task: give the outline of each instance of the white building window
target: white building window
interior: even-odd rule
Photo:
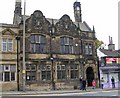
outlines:
[[[12,51],[13,42],[12,39],[8,39],[8,51]]]
[[[0,65],[0,67],[2,70],[1,69],[2,72],[0,74],[0,81],[7,82],[11,81],[15,81],[16,79],[16,66],[14,65]]]
[[[5,52],[12,51],[13,45],[13,40],[11,39],[3,38],[2,41],[2,51]]]
[[[3,52],[7,51],[7,39],[2,39],[2,50]]]

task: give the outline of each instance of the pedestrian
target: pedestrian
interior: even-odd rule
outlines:
[[[112,88],[115,88],[115,80],[113,76],[111,79],[112,84]]]
[[[83,78],[81,76],[80,81],[80,90],[84,89],[83,88]]]
[[[104,84],[104,80],[102,76],[100,83],[101,81],[101,88],[103,89]]]
[[[92,82],[92,88],[94,89],[96,85],[96,83],[94,79]]]
[[[86,90],[86,80],[84,78],[82,84],[83,85],[83,89],[81,90]]]

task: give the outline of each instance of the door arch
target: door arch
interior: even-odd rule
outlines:
[[[92,86],[92,80],[94,79],[94,75],[93,68],[92,67],[88,67],[86,71],[86,75],[87,83],[88,86]]]

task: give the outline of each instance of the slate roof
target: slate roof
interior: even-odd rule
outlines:
[[[116,50],[111,51],[113,50],[104,49],[100,49],[101,52],[108,56],[116,57],[120,56],[120,52],[119,54]]]
[[[86,22],[84,20],[83,22],[79,22],[79,27],[81,31],[93,32]],[[52,19],[54,22],[55,25],[58,21],[59,23],[59,19],[46,18],[52,25]],[[14,24],[4,24],[0,25],[0,26],[11,27],[16,27],[16,25]],[[77,27],[78,27],[78,22],[73,22]],[[26,15],[27,16],[25,16],[27,20],[30,16]],[[22,21],[23,19],[23,14],[21,19]]]
[[[81,22],[79,22],[79,27],[81,30],[82,31],[92,32],[92,30],[91,29],[85,21]],[[59,22],[59,19],[53,19],[55,25],[57,22]],[[47,19],[52,25],[52,19],[51,18],[47,18]],[[77,27],[78,27],[78,22],[73,22]]]

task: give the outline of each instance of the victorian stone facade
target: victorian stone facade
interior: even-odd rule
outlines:
[[[25,33],[25,56],[26,72],[25,70],[26,76],[26,85],[25,89],[28,90],[38,90],[61,89],[72,89],[78,87],[79,87],[79,81],[80,77],[82,77],[87,80],[88,86],[91,86],[91,83],[93,79],[95,79],[98,87],[99,82],[98,71],[98,62],[95,44],[95,38],[96,40],[94,26],[92,31],[85,21],[82,22],[81,13],[81,9],[80,2],[75,2],[74,4],[74,8],[75,22],[73,22],[67,14],[63,15],[60,19],[54,19],[46,18],[42,12],[38,10],[34,11],[30,16],[26,16]],[[2,68],[1,81],[3,85],[3,90],[17,90],[17,87],[22,90],[22,81],[23,61],[22,63],[23,41],[23,24],[22,17],[24,17],[20,14],[21,8],[20,4],[21,4],[20,0],[17,0],[16,3],[14,19],[14,24],[8,25],[10,24],[2,24],[0,28],[1,36],[1,41],[0,49],[2,57],[0,60],[0,68]],[[16,36],[17,37],[21,38],[18,40],[16,40]],[[7,89],[5,85],[9,85],[7,87]],[[15,17],[21,17],[21,18],[17,18]]]

